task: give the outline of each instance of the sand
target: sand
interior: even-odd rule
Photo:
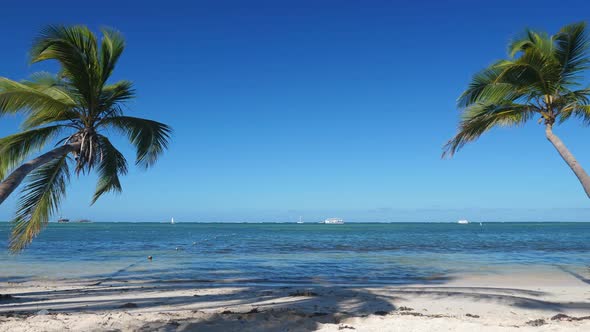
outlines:
[[[429,281],[422,284],[406,285],[351,286],[322,283],[311,285],[242,285],[227,283],[213,284],[196,280],[177,280],[166,282],[130,280],[84,280],[0,282],[0,331],[279,331],[553,331],[590,331],[590,281],[578,273],[558,268],[547,272],[519,271],[465,275]]]

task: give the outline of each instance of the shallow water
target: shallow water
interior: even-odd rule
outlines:
[[[206,282],[217,282],[233,280],[243,283],[334,283],[367,284],[440,283],[458,273],[485,273],[517,267],[526,268],[560,267],[570,269],[586,269],[590,261],[590,223],[494,223],[461,225],[445,223],[414,223],[370,224],[360,223],[339,225],[307,224],[260,224],[192,223],[163,224],[157,223],[84,223],[59,224],[53,223],[20,255],[11,255],[4,249],[0,250],[0,281],[13,281],[35,279],[103,278],[162,280],[187,279]],[[5,249],[10,228],[8,223],[0,223],[0,247]],[[153,256],[153,262],[146,259],[147,255]]]

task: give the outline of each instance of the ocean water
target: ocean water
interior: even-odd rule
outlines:
[[[0,281],[83,278],[106,279],[186,280],[216,283],[229,282],[248,284],[313,284],[317,283],[366,284],[400,284],[416,282],[442,282],[456,273],[488,273],[516,267],[531,269],[547,267],[582,271],[587,270],[590,263],[590,223],[494,223],[461,225],[448,223],[348,223],[343,225],[299,224],[179,223],[175,224],[149,223],[90,223],[50,224],[26,250],[18,255],[12,255],[6,250],[10,227],[9,223],[0,223]],[[152,261],[147,260],[147,255],[154,256]]]

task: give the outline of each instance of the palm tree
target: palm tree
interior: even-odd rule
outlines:
[[[481,135],[496,126],[518,126],[536,117],[545,126],[545,135],[578,178],[586,193],[590,198],[590,177],[557,135],[553,134],[553,127],[573,117],[579,118],[586,125],[590,124],[590,88],[580,87],[584,71],[589,68],[590,62],[589,50],[590,46],[585,23],[576,23],[564,27],[553,37],[541,32],[529,31],[509,44],[509,59],[497,61],[474,76],[468,87],[458,99],[458,105],[462,112],[462,118],[456,135],[445,145],[443,155],[452,155],[467,143],[475,140]]]
[[[109,79],[126,45],[121,34],[111,29],[102,29],[103,36],[99,46],[96,36],[85,26],[50,26],[42,30],[31,50],[31,63],[55,59],[61,67],[60,74],[36,73],[28,80],[17,82],[0,77],[0,115],[21,112],[25,115],[21,132],[0,139],[0,196],[0,204],[27,178],[26,184],[17,203],[16,215],[12,222],[12,232],[9,246],[12,251],[20,251],[39,233],[59,207],[70,178],[70,166],[78,174],[96,170],[99,178],[92,204],[104,193],[122,191],[119,176],[127,173],[127,160],[114,146],[105,134],[115,131],[127,137],[136,150],[136,165],[145,168],[152,166],[167,147],[172,128],[155,121],[124,115],[124,104],[134,97],[134,90],[131,82],[125,80],[110,83]],[[54,148],[25,162],[33,154],[43,152],[45,146],[52,142],[56,144]]]

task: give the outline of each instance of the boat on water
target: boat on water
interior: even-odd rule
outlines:
[[[170,224],[175,224],[174,218],[172,216]]]
[[[344,224],[344,220],[339,218],[327,218],[329,219],[325,219],[323,223],[326,224]]]
[[[56,221],[59,223],[69,223],[70,220],[66,218],[63,218],[59,217],[61,218]]]
[[[464,219],[460,220],[456,223],[461,224],[469,224],[469,221]]]
[[[298,222],[297,220],[297,224],[303,224],[304,222],[303,223],[302,218],[300,215],[299,220]]]
[[[81,219],[76,221],[78,223],[91,223],[92,221],[88,219]]]

